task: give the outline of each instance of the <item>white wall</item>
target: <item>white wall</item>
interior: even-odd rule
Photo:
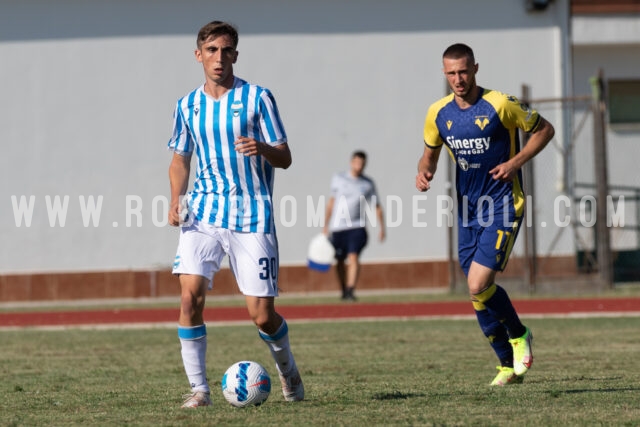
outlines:
[[[440,60],[442,51],[453,42],[466,42],[474,48],[480,67],[479,84],[519,96],[521,84],[529,83],[536,97],[561,97],[564,91],[562,68],[566,31],[568,0],[553,2],[545,13],[527,14],[523,2],[508,0],[430,2],[417,0],[385,1],[381,0],[319,1],[272,0],[231,2],[196,0],[181,1],[151,0],[101,2],[84,0],[15,2],[0,0],[0,95],[0,127],[4,134],[0,164],[4,179],[0,180],[0,273],[19,272],[165,268],[172,262],[178,236],[176,229],[153,225],[152,208],[154,197],[168,197],[167,167],[171,156],[166,150],[175,100],[203,82],[201,67],[193,58],[196,31],[209,20],[222,19],[235,23],[240,29],[239,58],[235,74],[274,91],[288,134],[294,158],[292,167],[276,174],[276,199],[292,195],[298,207],[294,227],[278,226],[282,264],[303,264],[309,239],[320,230],[306,225],[308,195],[316,206],[320,196],[327,196],[332,173],[347,168],[349,155],[355,149],[365,149],[370,157],[367,172],[376,180],[382,201],[396,195],[403,208],[399,226],[388,229],[388,241],[382,245],[373,239],[364,254],[364,261],[389,260],[442,259],[446,257],[446,229],[436,226],[436,196],[445,193],[444,158],[434,188],[420,207],[429,211],[418,218],[429,226],[417,229],[412,226],[415,166],[422,150],[422,125],[428,104],[445,94]],[[45,196],[70,196],[65,226],[49,224]],[[11,196],[35,197],[31,227],[17,226]],[[99,225],[84,227],[79,197],[103,197]],[[141,226],[126,226],[127,196],[137,196],[142,204]],[[547,117],[554,122],[559,119],[552,110]],[[284,219],[292,221],[290,203]],[[165,221],[159,212],[155,221]]]

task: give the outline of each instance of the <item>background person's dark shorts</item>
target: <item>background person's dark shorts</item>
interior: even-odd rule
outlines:
[[[364,228],[358,228],[338,231],[331,234],[330,240],[335,249],[335,258],[339,260],[344,260],[350,252],[359,254],[366,245],[367,243],[368,237],[366,229]]]

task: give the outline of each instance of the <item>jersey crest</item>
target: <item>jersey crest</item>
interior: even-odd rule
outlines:
[[[474,123],[482,130],[489,124],[489,120],[487,116],[476,116],[475,122]]]

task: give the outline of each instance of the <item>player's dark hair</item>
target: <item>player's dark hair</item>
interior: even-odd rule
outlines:
[[[352,158],[358,157],[365,161],[366,161],[367,156],[365,152],[361,150],[357,150],[352,153]]]
[[[232,38],[233,47],[237,48],[239,38],[237,29],[232,25],[226,22],[218,21],[212,21],[201,28],[198,33],[197,38],[197,46],[198,48],[211,37],[216,38],[220,36],[227,35]]]
[[[443,54],[443,58],[456,59],[460,59],[466,57],[470,59],[471,63],[475,63],[475,59],[473,51],[468,45],[461,43],[457,43],[450,46],[445,50]]]

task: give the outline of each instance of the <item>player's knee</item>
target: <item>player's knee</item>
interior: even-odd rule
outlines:
[[[474,284],[469,283],[469,291],[471,295],[472,301],[477,301],[483,303],[490,299],[496,291],[497,287],[496,287],[495,283],[488,285],[484,283]]]

